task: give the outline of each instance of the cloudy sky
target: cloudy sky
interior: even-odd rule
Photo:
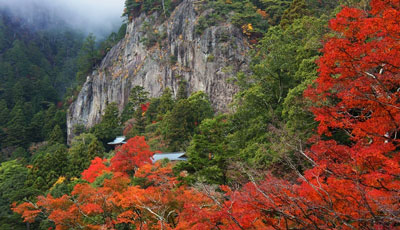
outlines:
[[[84,32],[92,32],[96,34],[108,33],[112,30],[115,30],[122,22],[121,16],[123,12],[124,4],[125,0],[0,0],[0,7],[5,7],[10,9],[15,13],[30,21],[38,15],[42,15],[44,11],[52,16],[60,17],[68,25],[81,30]]]

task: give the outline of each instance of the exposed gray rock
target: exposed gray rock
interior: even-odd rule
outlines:
[[[237,88],[226,80],[232,77],[239,71],[244,71],[248,69],[249,58],[247,57],[248,45],[246,38],[242,34],[240,30],[227,22],[207,28],[200,34],[195,34],[195,27],[200,14],[196,9],[196,0],[185,0],[178,5],[167,20],[163,20],[155,13],[150,16],[142,15],[134,19],[128,26],[125,38],[112,48],[101,63],[100,67],[89,76],[83,86],[76,100],[70,106],[67,117],[68,133],[68,139],[71,140],[73,136],[73,127],[78,124],[83,124],[87,129],[99,122],[107,104],[111,102],[118,102],[120,111],[122,111],[128,100],[130,90],[136,85],[140,85],[150,92],[150,96],[158,98],[166,87],[170,87],[174,94],[176,94],[180,79],[186,79],[189,86],[189,93],[202,90],[208,94],[213,105],[217,111],[228,112],[228,106]]]

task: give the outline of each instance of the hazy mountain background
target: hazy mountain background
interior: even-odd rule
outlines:
[[[15,154],[25,156],[31,143],[40,143],[49,139],[54,127],[63,139],[66,127],[65,114],[68,105],[65,101],[66,97],[75,95],[88,74],[98,63],[112,46],[122,38],[125,34],[122,15],[124,5],[122,0],[118,1],[67,0],[0,0],[0,161],[11,158],[17,158]]]
[[[13,17],[20,19],[22,24],[27,25],[34,29],[38,29],[61,28],[65,26],[74,29],[78,30],[86,34],[93,33],[99,38],[107,36],[110,32],[121,24],[122,20],[121,16],[124,8],[124,0],[0,0],[0,8],[4,14],[5,11],[9,11]]]

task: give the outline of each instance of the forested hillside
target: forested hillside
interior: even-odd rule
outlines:
[[[65,112],[61,111],[63,98],[67,88],[71,88],[75,80],[75,74],[78,68],[76,58],[83,42],[83,36],[68,30],[52,31],[39,31],[31,30],[28,25],[23,25],[22,21],[7,13],[7,11],[2,11],[0,18],[0,108],[1,112],[0,125],[1,129],[0,146],[2,150],[1,159],[21,157],[28,157],[27,149],[32,142],[41,142],[48,139],[55,126],[59,126],[60,131],[65,129]]]
[[[50,29],[42,29],[32,28],[21,19],[3,10],[0,19],[0,108],[1,112],[0,127],[0,138],[1,160],[19,157],[29,157],[28,148],[31,147],[35,148],[34,143],[41,145],[43,141],[50,141],[52,133],[59,136],[61,142],[66,142],[66,105],[66,98],[70,98],[76,93],[88,74],[104,56],[108,49],[124,36],[124,27],[121,27],[119,34],[113,33],[100,44],[96,44],[95,38],[92,34],[86,38],[80,33],[68,28]]]
[[[249,45],[249,70],[238,71],[229,81],[239,89],[230,106],[230,113],[217,112],[205,92],[192,92],[184,76],[175,76],[179,85],[177,91],[166,86],[160,97],[153,97],[141,84],[133,87],[122,112],[118,102],[108,103],[99,123],[88,129],[84,124],[73,126],[75,136],[68,147],[65,142],[65,107],[75,99],[86,75],[96,68],[110,47],[123,38],[126,25],[95,49],[93,36],[83,39],[65,32],[50,51],[44,48],[51,44],[38,34],[20,34],[11,31],[18,27],[4,19],[0,36],[4,37],[0,57],[1,102],[0,119],[2,149],[13,149],[0,166],[1,229],[320,229],[400,229],[400,163],[398,131],[400,126],[400,58],[400,2],[396,0],[365,0],[339,1],[297,0],[212,0],[196,2],[196,11],[201,15],[195,23],[194,33],[201,35],[209,28],[227,22],[239,28]],[[141,18],[159,16],[157,20],[167,20],[185,0],[126,0],[124,15],[128,27]],[[173,162],[166,160],[152,162],[153,153],[186,151],[187,161]],[[149,50],[169,45],[157,37],[158,31],[147,31],[148,40],[141,41]],[[121,135],[127,136],[127,143],[114,148],[106,143]],[[77,47],[74,54],[66,55],[62,47]],[[171,56],[167,61],[175,65],[177,57]],[[34,84],[43,84],[37,92]],[[46,88],[55,95],[43,93]],[[71,92],[62,93],[71,85]],[[232,71],[226,65],[223,71]],[[59,51],[60,61],[55,61]],[[71,37],[63,42],[67,34]]]
[[[41,152],[57,143],[66,148],[66,111],[69,101],[78,91],[85,77],[103,57],[109,48],[124,36],[124,25],[118,34],[114,32],[106,39],[100,43],[96,42],[94,35],[89,35],[86,39],[83,34],[67,27],[51,28],[46,28],[42,25],[32,26],[21,18],[4,9],[0,9],[0,158],[0,162],[4,162],[1,168],[1,183],[10,183],[0,185],[9,187],[1,187],[1,203],[2,211],[0,219],[0,229],[16,229],[20,221],[15,217],[10,216],[9,206],[11,201],[19,200],[29,195],[30,185],[25,184],[28,171],[26,167],[30,162],[34,162]],[[19,185],[26,190],[20,193],[18,191]],[[31,177],[34,181],[41,178]],[[51,172],[46,170],[45,174]]]

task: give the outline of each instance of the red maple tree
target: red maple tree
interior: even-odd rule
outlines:
[[[150,148],[145,141],[144,137],[137,136],[128,140],[127,143],[118,148],[116,154],[111,160],[111,167],[112,171],[116,171],[120,172],[131,173],[141,166],[147,163],[151,163],[151,158],[154,154],[154,152],[150,151]]]
[[[98,157],[97,157],[91,161],[91,164],[88,169],[84,170],[84,172],[82,172],[82,178],[87,181],[91,183],[93,183],[97,177],[101,175],[105,172],[110,171],[110,169],[104,164],[108,161],[106,159],[102,159]]]

